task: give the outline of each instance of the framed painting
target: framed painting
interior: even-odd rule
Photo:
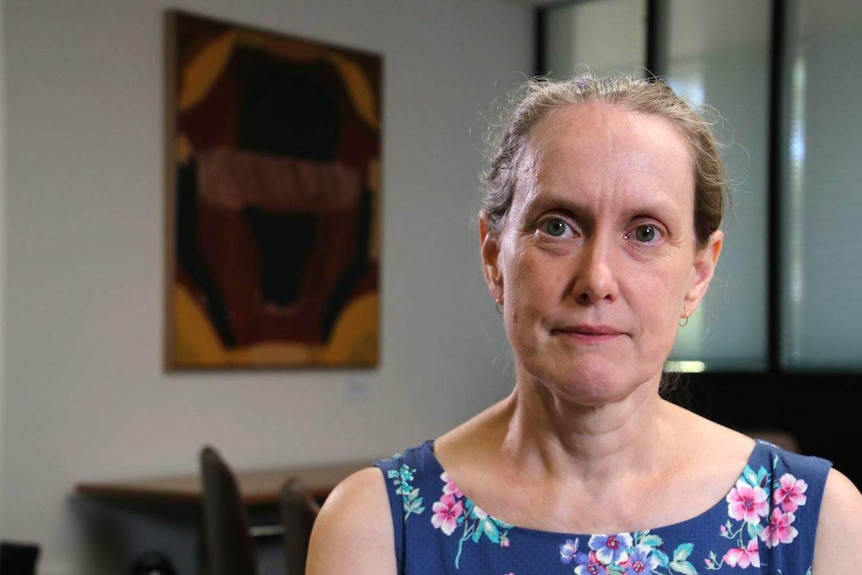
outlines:
[[[321,367],[370,367],[379,363],[379,313],[382,57],[374,54],[177,11],[166,12],[167,260],[166,367],[170,369]]]

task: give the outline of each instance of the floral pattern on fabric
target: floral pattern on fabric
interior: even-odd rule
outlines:
[[[779,545],[792,543],[799,533],[794,524],[797,510],[806,504],[808,484],[787,472],[773,482],[770,472],[763,465],[756,471],[747,465],[742,475],[726,498],[729,520],[719,528],[721,537],[733,541],[735,545],[726,551],[720,560],[717,553],[712,550],[704,561],[707,570],[719,570],[725,565],[735,568],[761,567],[759,547],[762,542],[769,549]],[[772,502],[768,490],[771,484]]]
[[[823,489],[831,465],[826,460],[790,453],[760,441],[741,475],[726,496],[703,514],[680,523],[642,531],[594,535],[557,533],[516,527],[490,516],[461,491],[434,457],[433,442],[426,443],[378,464],[384,470],[395,526],[399,571],[409,575],[455,575],[459,572],[481,575],[515,575],[519,573],[570,573],[574,575],[703,575],[707,573],[751,575],[812,575],[813,540]],[[399,526],[402,520],[411,524],[409,530]],[[555,564],[555,569],[549,569],[548,561]]]
[[[772,480],[768,470],[761,466],[757,472],[748,465],[742,475],[726,498],[729,520],[719,528],[721,537],[734,541],[737,545],[727,550],[721,558],[712,550],[704,561],[707,570],[718,571],[726,565],[733,568],[761,567],[759,548],[761,541],[767,548],[792,543],[799,533],[793,525],[796,511],[807,503],[807,483],[786,472],[772,486],[772,503],[767,490]],[[663,575],[674,573],[685,575],[697,575],[697,570],[689,560],[695,546],[689,543],[678,545],[670,556],[663,549],[663,539],[647,530],[633,534],[625,533],[591,536],[586,547],[580,549],[579,540],[567,539],[560,547],[560,558],[563,564],[575,564],[574,575]],[[806,573],[811,574],[810,566]]]
[[[669,556],[663,549],[664,543],[661,537],[648,531],[591,536],[586,546],[581,550],[579,539],[567,539],[560,547],[560,560],[567,565],[574,563],[574,575],[665,575],[671,573],[677,573],[683,575],[696,575],[697,571],[692,563],[688,560],[693,550],[693,544],[683,544],[676,547]]]
[[[423,498],[419,495],[420,490],[412,486],[416,470],[403,462],[397,469],[389,470],[387,476],[392,481],[396,488],[396,494],[402,496],[405,520],[412,514],[420,514],[426,509],[423,505]],[[396,454],[393,458],[394,462],[402,459],[400,454]]]
[[[478,544],[483,538],[502,547],[509,547],[510,543],[508,532],[513,526],[490,516],[473,503],[444,472],[440,477],[443,484],[441,498],[432,505],[431,525],[449,537],[461,528],[458,544],[458,550],[454,560],[455,567],[459,568],[464,542],[471,541]],[[402,496],[405,520],[412,514],[418,515],[424,513],[423,498],[419,496],[419,489],[412,486],[416,470],[403,463],[397,469],[388,471],[387,476],[396,488],[396,493]],[[395,460],[400,459],[400,455],[396,455]]]
[[[432,509],[434,515],[431,520],[433,526],[450,537],[458,528],[462,528],[458,545],[458,549],[454,562],[458,569],[464,543],[468,541],[479,543],[483,538],[502,547],[510,547],[510,542],[508,536],[508,532],[513,526],[490,516],[473,503],[469,498],[465,497],[445,471],[440,477],[443,483],[442,495],[439,501],[433,504]]]

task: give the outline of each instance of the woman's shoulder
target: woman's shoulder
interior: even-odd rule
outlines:
[[[351,572],[361,575],[396,573],[393,529],[384,479],[379,469],[369,467],[354,473],[339,483],[326,499],[315,522],[310,543],[307,571],[308,575],[329,575],[343,572],[345,556],[351,557]]]
[[[853,558],[862,540],[862,494],[849,478],[832,467],[831,461],[814,455],[797,452],[764,440],[758,440],[757,446],[740,481],[755,487],[763,486],[770,503],[768,519],[769,523],[761,537],[768,546],[784,547],[780,543],[793,541],[799,535],[807,558],[813,554],[813,573],[853,572],[857,566]]]
[[[314,525],[309,552],[308,571],[309,575],[328,575],[343,572],[343,556],[361,557],[361,560],[351,560],[351,572],[361,575],[396,573],[397,541],[393,518],[402,516],[401,506],[411,504],[421,504],[422,500],[415,497],[406,502],[402,499],[414,490],[415,479],[427,476],[429,470],[436,475],[436,460],[433,453],[433,442],[429,440],[388,458],[377,461],[374,466],[357,471],[339,483],[327,498]]]
[[[820,513],[814,559],[814,573],[837,573],[852,572],[858,568],[858,550],[862,542],[862,494],[859,489],[851,480],[838,470],[831,468],[827,479]]]
[[[775,444],[770,441],[757,438],[757,448],[753,451],[745,473],[761,472],[773,477],[773,489],[781,489],[783,484],[792,480],[798,482],[805,487],[808,499],[814,499],[821,503],[823,494],[832,471],[832,462],[818,456],[804,453]]]

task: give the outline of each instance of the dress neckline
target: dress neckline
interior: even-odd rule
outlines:
[[[745,471],[753,466],[755,462],[763,459],[761,452],[775,446],[761,439],[755,439],[755,444],[746,461],[745,465],[732,485],[721,499],[702,512],[690,518],[664,525],[645,528],[651,532],[666,532],[680,529],[684,530],[694,523],[702,521],[707,517],[717,513],[727,516],[727,498],[737,486],[739,482],[744,480]],[[499,523],[507,525],[510,530],[514,529],[526,533],[559,537],[578,537],[587,538],[598,535],[610,535],[610,533],[576,533],[547,530],[525,527],[509,523],[498,517],[488,514],[486,515]],[[434,440],[429,439],[421,446],[421,450],[427,450],[432,463],[441,477],[448,474],[437,457],[435,451]],[[469,496],[457,487],[458,491],[462,493],[465,500],[478,509],[480,509]],[[457,486],[450,479],[451,486]]]

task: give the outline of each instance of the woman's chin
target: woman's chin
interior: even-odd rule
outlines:
[[[629,396],[644,384],[658,385],[661,373],[660,369],[653,374],[647,371],[625,363],[607,360],[603,361],[591,360],[568,365],[562,370],[559,364],[534,371],[536,381],[558,398],[576,404],[592,407],[614,402]]]

